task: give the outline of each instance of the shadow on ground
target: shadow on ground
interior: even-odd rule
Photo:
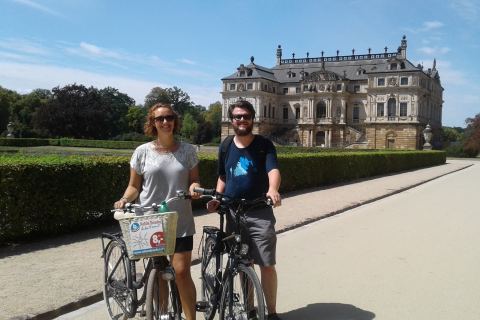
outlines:
[[[280,315],[283,320],[315,320],[371,320],[375,318],[375,314],[369,311],[363,310],[352,305],[337,303],[318,303],[314,304],[310,304],[305,307],[280,314]]]
[[[53,248],[78,242],[96,238],[100,239],[102,232],[120,232],[119,224],[115,223],[109,225],[93,226],[85,230],[71,233],[50,238],[43,239],[33,242],[15,243],[0,247],[0,259],[12,256],[28,253],[35,251]]]

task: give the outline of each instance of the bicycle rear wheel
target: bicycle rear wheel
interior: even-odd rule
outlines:
[[[111,241],[108,246],[104,258],[104,278],[103,293],[104,299],[107,305],[107,309],[111,319],[120,320],[125,320],[135,314],[136,310],[134,299],[134,297],[129,289],[131,286],[131,276],[130,261],[127,256],[124,255],[122,245],[116,241]]]
[[[162,279],[160,269],[156,268],[153,268],[150,273],[148,278],[146,298],[145,302],[146,320],[161,320],[165,319],[178,320],[182,320],[181,314],[182,312],[180,300],[177,287],[176,288],[175,280],[166,281]]]
[[[215,301],[215,297],[211,296],[214,294],[215,286],[216,281],[215,280],[218,270],[220,261],[220,253],[214,253],[214,249],[216,244],[216,239],[213,237],[208,237],[205,241],[204,248],[202,254],[202,263],[201,268],[202,276],[201,278],[202,296],[204,300],[207,304],[207,308],[204,312],[205,320],[211,320],[215,315],[216,309],[214,305]]]
[[[225,284],[222,293],[219,310],[219,316],[220,320],[234,320],[253,319],[264,320],[266,319],[265,310],[265,304],[263,292],[260,282],[253,268],[243,265],[238,265],[238,273],[232,276],[231,274],[227,275]]]

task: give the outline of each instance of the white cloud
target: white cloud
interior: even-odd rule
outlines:
[[[445,24],[439,21],[425,21],[422,25],[421,27],[413,28],[407,28],[405,29],[414,34],[416,34],[426,32],[430,32],[433,30],[442,28],[444,25]]]
[[[0,48],[2,48],[11,51],[18,52],[31,55],[38,55],[45,56],[51,53],[49,50],[39,43],[34,41],[24,39],[12,38],[5,38],[0,40]]]
[[[13,0],[15,3],[23,5],[38,11],[52,15],[62,17],[64,16],[60,13],[50,8],[30,0]]]
[[[178,61],[185,64],[194,65],[196,64],[196,62],[185,58],[181,58],[183,59],[179,59]]]
[[[478,25],[478,21],[480,13],[480,3],[476,0],[451,0],[450,3],[454,10],[465,20],[471,23]]]
[[[164,87],[173,87],[175,84],[164,83],[98,73],[72,68],[65,68],[56,66],[26,63],[0,62],[0,84],[4,87],[16,91],[25,93],[38,88],[51,89],[57,86],[63,86],[74,83],[101,88],[109,86],[113,87],[135,99],[136,103],[143,104],[145,96],[149,93],[152,88],[157,86]],[[220,99],[219,87],[208,87],[181,85],[181,89],[187,92],[191,98],[195,103],[207,106],[212,103]]]
[[[417,50],[422,53],[430,56],[441,55],[448,53],[450,50],[450,48],[446,47],[422,47]]]

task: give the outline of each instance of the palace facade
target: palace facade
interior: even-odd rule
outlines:
[[[433,131],[433,146],[438,142],[442,120],[443,90],[434,59],[432,68],[425,69],[420,65],[415,66],[407,58],[407,41],[404,35],[397,52],[388,52],[386,46],[383,53],[372,53],[370,48],[366,54],[362,54],[340,55],[338,49],[336,56],[324,56],[323,50],[320,57],[310,58],[308,52],[304,58],[296,58],[294,53],[291,59],[282,59],[282,49],[279,44],[276,53],[276,66],[269,68],[255,64],[252,56],[248,65],[241,64],[235,73],[222,79],[223,84],[222,139],[233,133],[227,111],[230,104],[239,99],[249,100],[256,110],[256,118],[254,124],[254,133],[265,135],[280,145],[318,146],[328,148],[421,149],[424,142],[422,132],[429,123]]]

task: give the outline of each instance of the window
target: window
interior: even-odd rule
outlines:
[[[384,115],[384,103],[377,103],[377,117],[383,117]]]
[[[397,70],[397,63],[392,63],[390,66],[390,70]]]
[[[288,88],[283,88],[283,94],[288,94]]]
[[[269,102],[268,109],[268,116],[270,119],[271,115],[271,105]]]
[[[326,106],[325,102],[321,101],[317,104],[317,118],[326,118]]]
[[[400,105],[400,116],[402,117],[406,117],[407,115],[407,103],[405,102],[401,102]]]
[[[343,90],[342,89],[342,84],[337,84],[336,86],[336,90],[339,91]]]
[[[247,72],[247,76],[252,76],[252,70],[248,70]]]
[[[231,83],[233,84],[230,84],[230,91],[234,91],[236,87],[235,84]]]
[[[300,119],[300,109],[301,108],[297,107],[295,109],[295,119]]]
[[[264,91],[268,91],[268,85],[266,84],[264,84]]]
[[[276,87],[272,87],[272,92],[275,93],[276,93]]]
[[[244,77],[245,75],[245,71],[240,71],[240,77]]]
[[[276,109],[274,105],[272,108],[272,118],[275,118],[275,109]]]
[[[354,92],[356,93],[360,91],[360,85],[354,85]]]
[[[247,90],[253,90],[253,83],[247,83]]]
[[[408,85],[408,77],[401,77],[400,82],[401,85]]]
[[[296,93],[300,93],[300,87],[296,87]]]
[[[388,116],[389,120],[395,120],[396,114],[396,99],[392,98],[391,97],[388,101]]]
[[[283,110],[283,119],[286,120],[288,119],[288,107],[284,107]]]
[[[359,121],[360,109],[358,105],[354,105],[353,110],[353,115],[352,120],[353,118],[353,123],[358,123]]]
[[[378,78],[377,81],[377,86],[385,86],[385,78]]]
[[[263,117],[265,118],[267,115],[267,107],[268,106],[264,105],[263,112]]]

